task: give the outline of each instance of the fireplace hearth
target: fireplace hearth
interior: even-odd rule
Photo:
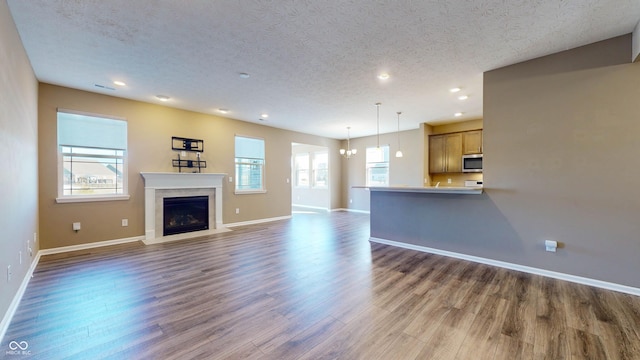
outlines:
[[[163,236],[173,235],[178,234],[209,229],[209,196],[187,196],[185,197],[165,197],[163,200]]]

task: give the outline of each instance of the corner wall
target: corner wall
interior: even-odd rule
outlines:
[[[34,259],[38,249],[38,244],[33,242],[34,233],[38,233],[38,224],[37,113],[37,81],[22,44],[5,0],[0,0],[0,150],[3,165],[0,174],[0,228],[3,232],[0,236],[0,320],[0,339],[13,300]],[[10,264],[12,271],[12,280],[7,282],[7,268]],[[19,252],[22,252],[22,263],[20,263]],[[27,249],[32,248],[31,256]]]

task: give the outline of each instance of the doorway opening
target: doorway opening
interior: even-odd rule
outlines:
[[[330,178],[329,153],[327,147],[306,144],[292,143],[292,172],[291,176],[292,202],[292,210],[303,209],[329,211],[331,207]]]

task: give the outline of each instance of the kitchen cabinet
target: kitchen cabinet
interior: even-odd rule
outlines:
[[[483,150],[482,147],[482,130],[476,130],[472,131],[462,132],[463,153],[464,155],[473,154],[481,154]]]
[[[455,134],[434,135],[429,137],[429,173],[437,173],[462,172],[462,133],[453,133]]]

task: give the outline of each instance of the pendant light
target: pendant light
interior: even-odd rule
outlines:
[[[395,155],[398,159],[399,158],[403,157],[403,154],[401,150],[400,149],[400,139],[399,135],[400,127],[400,118],[401,112],[397,112],[397,141],[398,149]]]
[[[347,127],[348,132],[347,143],[347,149],[340,149],[340,154],[346,158],[346,159],[350,159],[349,158],[357,153],[357,149],[352,149],[350,146],[350,127]]]
[[[379,109],[381,104],[380,102],[376,102],[375,105],[377,109],[377,149],[380,149],[380,139],[379,122]]]

